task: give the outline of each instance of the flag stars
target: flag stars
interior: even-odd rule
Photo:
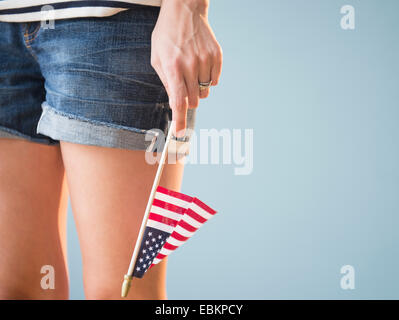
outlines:
[[[150,238],[152,236],[152,232],[149,232],[148,235]]]
[[[150,246],[148,249],[151,251],[153,250],[153,247]]]
[[[137,267],[136,270],[139,271],[141,270],[140,267]]]
[[[162,239],[162,236],[160,235],[158,235],[158,239]]]
[[[150,259],[150,256],[148,254],[146,257],[146,260]]]
[[[145,260],[142,258],[140,258],[139,261],[141,263]]]
[[[142,251],[143,255],[144,254],[147,252],[144,248]]]
[[[157,240],[154,238],[152,238],[152,242],[155,242]]]
[[[160,246],[157,244],[155,244],[155,247],[158,248]]]
[[[150,242],[147,240],[146,242],[145,240],[146,245],[149,245]]]

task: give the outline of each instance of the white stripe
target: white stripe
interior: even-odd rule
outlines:
[[[35,0],[21,0],[17,1],[13,0],[6,0],[4,1],[0,1],[0,9],[7,9],[18,8],[49,4],[63,2],[65,2],[65,0],[39,0],[41,1]],[[160,6],[162,1],[163,0],[123,0],[123,2],[136,4],[140,4],[154,6]],[[81,1],[79,0],[69,0],[68,2]],[[109,0],[110,2],[113,1],[121,1],[119,0]]]
[[[163,247],[159,253],[163,255],[167,255],[166,256],[173,252],[175,250],[169,250],[164,248]]]
[[[22,0],[18,1],[12,0],[7,0],[3,1],[0,1],[0,9],[7,9],[18,8],[34,6],[39,5],[44,5],[48,4],[53,3],[65,2],[65,0],[43,0],[39,1],[35,0]],[[71,0],[69,2],[79,1],[77,0]]]
[[[171,219],[175,220],[180,221],[183,216],[183,214],[179,214],[172,211],[167,210],[163,208],[153,205],[151,208],[150,212],[152,212]]]
[[[155,228],[168,233],[172,233],[174,228],[173,226],[170,226],[160,222],[148,219],[147,224],[147,226]]]
[[[174,231],[181,235],[185,237],[193,237],[191,236],[195,233],[194,232],[190,232],[185,229],[179,225],[177,225],[175,229],[172,231]],[[170,236],[173,237],[173,235]]]
[[[182,241],[180,241],[170,236],[167,241],[167,243],[168,243],[177,247],[181,246],[184,242]]]
[[[156,258],[153,260],[153,264],[157,264],[161,261],[163,260]]]
[[[182,217],[182,221],[183,220],[186,222],[190,225],[198,229],[199,228],[204,224],[194,219],[188,215],[187,214],[183,214],[185,215]]]
[[[87,7],[85,8],[72,8],[55,10],[51,14],[51,18],[58,19],[64,19],[82,17],[98,17],[109,16],[128,9],[113,8],[101,7]],[[47,17],[47,20],[50,15],[48,13],[47,15],[42,12],[29,12],[31,13],[0,15],[0,21],[7,22],[21,22],[42,21],[43,17]]]
[[[155,198],[180,207],[184,208],[188,208],[191,202],[190,202],[180,199],[174,197],[160,192],[156,192]]]
[[[202,208],[196,204],[197,203],[192,202],[191,207],[191,209],[205,219],[208,220],[214,216],[212,215]]]

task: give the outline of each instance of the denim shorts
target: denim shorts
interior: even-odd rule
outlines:
[[[130,9],[109,17],[93,18],[78,18],[55,21],[54,28],[44,28],[40,22],[20,23],[12,23],[0,22],[0,138],[20,138],[48,145],[55,145],[62,141],[80,144],[136,150],[147,150],[155,140],[150,138],[152,133],[162,132],[166,135],[172,114],[165,88],[150,63],[151,43],[151,35],[159,14],[160,8],[156,7],[138,5]],[[195,109],[188,109],[187,118],[187,128],[193,129],[195,120]],[[174,138],[175,142],[185,144],[189,143],[191,129],[183,138]]]

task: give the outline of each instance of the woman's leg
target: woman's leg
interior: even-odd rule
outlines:
[[[145,162],[144,151],[136,151],[89,146],[60,142],[71,196],[71,200],[79,236],[83,258],[83,267],[85,294],[87,299],[119,299],[124,275],[127,271],[133,249],[155,175],[157,165],[150,165]],[[166,299],[165,283],[166,279],[166,261],[149,270],[143,279],[134,279],[128,298],[133,299]],[[184,166],[180,164],[165,164],[161,185],[178,191],[180,189]]]
[[[68,280],[66,264],[65,243],[66,189],[63,185],[64,170],[59,146],[46,146],[17,139],[0,139],[0,299],[68,299]],[[54,289],[43,289],[41,283],[43,278],[50,274],[48,269],[41,269],[48,264],[54,268]],[[48,285],[52,283],[43,281]]]

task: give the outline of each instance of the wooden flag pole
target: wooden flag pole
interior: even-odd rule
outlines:
[[[167,154],[168,147],[171,139],[172,133],[172,129],[173,121],[168,129],[168,133],[159,164],[153,184],[147,205],[137,239],[134,249],[129,267],[128,272],[124,277],[121,296],[124,298],[127,296],[130,288],[133,277],[134,268],[140,247],[142,238],[146,227],[147,222],[155,195],[157,187],[158,187],[162,173],[166,158]]]

